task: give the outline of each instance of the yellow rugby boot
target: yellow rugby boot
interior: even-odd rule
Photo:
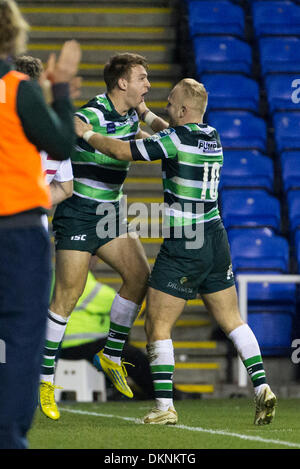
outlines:
[[[54,390],[61,388],[51,383],[52,382],[41,381],[40,385],[39,394],[39,402],[41,411],[49,418],[53,420],[58,420],[60,417],[60,413],[57,407],[54,396]]]
[[[93,363],[97,370],[104,372],[109,379],[118,391],[123,394],[129,398],[133,398],[133,393],[127,383],[126,378],[128,375],[125,366],[125,362],[121,359],[121,366],[111,360],[103,354],[103,350],[94,355]]]

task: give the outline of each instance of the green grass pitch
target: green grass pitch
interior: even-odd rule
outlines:
[[[57,421],[52,421],[44,416],[38,408],[32,427],[28,435],[30,449],[147,449],[293,449],[300,449],[300,433],[299,400],[293,399],[279,399],[275,418],[271,425],[259,427],[253,425],[254,413],[254,402],[250,399],[241,398],[239,399],[209,399],[180,401],[176,402],[176,409],[180,419],[177,426],[143,425],[140,420],[153,405],[153,402],[137,401],[127,401],[99,403],[60,403],[61,418]]]

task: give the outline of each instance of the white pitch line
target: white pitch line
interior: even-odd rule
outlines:
[[[295,443],[281,440],[269,439],[264,438],[257,436],[253,436],[236,433],[228,432],[224,430],[217,430],[207,429],[200,427],[191,427],[183,425],[176,425],[174,426],[169,426],[169,428],[174,428],[197,432],[207,433],[215,435],[227,436],[232,437],[239,438],[244,440],[255,441],[263,443],[270,443],[296,448],[300,448],[300,444]],[[139,419],[134,418],[130,417],[126,417],[109,414],[105,414],[93,412],[62,408],[60,410],[76,414],[87,415],[99,417],[111,418],[115,418],[127,421],[131,421],[136,423],[143,424],[143,422]]]

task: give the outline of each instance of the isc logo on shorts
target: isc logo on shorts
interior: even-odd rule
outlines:
[[[82,235],[77,235],[71,236],[71,240],[78,241],[84,241],[86,240],[86,236],[88,235],[84,234]]]

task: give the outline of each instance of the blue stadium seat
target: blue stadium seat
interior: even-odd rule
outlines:
[[[257,312],[251,312],[251,307],[248,311],[248,323],[255,335],[260,347],[261,352],[265,356],[290,356],[291,350],[293,319],[293,314],[295,314],[295,307],[292,314],[283,306],[279,312],[267,312],[264,308]]]
[[[281,165],[282,167],[283,162],[286,157],[289,158],[289,157],[298,158],[299,163],[297,163],[297,166],[300,162],[300,149],[298,150],[285,151],[279,154],[280,158]]]
[[[264,36],[281,35],[295,35],[299,34],[299,12],[294,0],[249,0],[251,7],[251,11],[253,19],[254,32],[256,36],[260,37]]]
[[[274,114],[273,118],[274,128],[275,135],[274,135],[276,146],[278,153],[289,150],[293,150],[300,149],[300,113],[293,112],[279,113],[279,112]]]
[[[197,74],[200,75],[206,72],[231,72],[242,73],[250,75],[252,71],[252,48],[245,42],[233,37],[226,36],[224,37],[196,37],[193,39],[195,60]]]
[[[220,190],[224,188],[242,187],[263,188],[273,192],[274,188],[274,169],[272,160],[268,157],[262,154],[254,155],[249,151],[243,151],[239,152],[227,150],[224,153],[224,163],[222,169],[220,182],[219,186]]]
[[[266,191],[261,189],[224,189],[220,195],[222,218],[226,229],[237,227],[268,227],[273,229],[276,231],[280,231],[281,225],[281,214],[280,203],[278,199],[270,194]]]
[[[188,19],[190,35],[192,37],[199,35],[234,35],[243,38],[245,31],[245,23],[244,12],[242,8],[227,1],[222,0],[214,1],[196,1],[196,0],[188,4]]]
[[[294,75],[285,75],[267,75],[265,81],[265,86],[269,108],[270,112],[273,113],[277,111],[296,110],[296,111],[300,109],[300,81],[298,76]]]
[[[259,112],[259,87],[256,81],[240,74],[205,74],[201,76],[201,80],[209,94],[208,101],[208,110],[217,109],[240,109],[255,112]]]
[[[294,232],[295,230],[300,228],[300,190],[294,190],[288,192],[287,197],[288,212],[289,226],[291,232]]]
[[[289,37],[283,38],[275,37],[263,38],[259,40],[259,47],[261,71],[263,76],[268,73],[283,72],[285,73],[300,72],[300,39],[296,37]]]
[[[231,242],[231,252],[234,271],[249,270],[262,270],[267,273],[267,271],[278,271],[282,273],[287,273],[289,270],[289,245],[286,239],[280,236],[275,235],[271,236],[259,235],[253,230],[252,230],[234,238]]]
[[[256,2],[252,5],[252,10],[254,30],[255,35],[258,37],[274,35],[287,35],[291,36],[296,35],[300,35],[300,7],[289,1],[264,1]]]
[[[208,119],[209,124],[217,129],[220,134],[223,147],[230,149],[236,148],[251,149],[255,149],[261,151],[262,153],[266,153],[267,129],[264,119],[255,116],[251,113],[244,111],[229,111],[225,112],[217,111],[213,111],[208,114]]]
[[[282,178],[284,190],[286,192],[291,189],[300,189],[300,150],[297,152],[284,152],[281,154],[281,158]]]
[[[244,227],[227,229],[227,233],[230,246],[234,238],[247,234],[249,237],[259,236],[270,237],[275,235],[275,233],[272,229],[265,227],[259,228],[261,227],[248,227],[246,226]]]
[[[264,282],[248,283],[248,321],[250,326],[256,328],[259,332],[261,325],[256,322],[258,319],[257,315],[265,315],[259,317],[270,324],[270,331],[268,327],[268,341],[263,343],[268,347],[281,347],[286,346],[287,337],[291,329],[291,320],[296,308],[296,285],[292,284]],[[265,274],[276,275],[288,273],[289,267],[289,246],[286,239],[273,234],[269,235],[261,230],[245,230],[245,233],[235,237],[231,243],[231,249],[233,264],[233,269],[235,274]],[[282,328],[282,337],[278,340],[278,333],[274,335],[272,328],[275,323]],[[255,334],[258,333],[253,329]]]

